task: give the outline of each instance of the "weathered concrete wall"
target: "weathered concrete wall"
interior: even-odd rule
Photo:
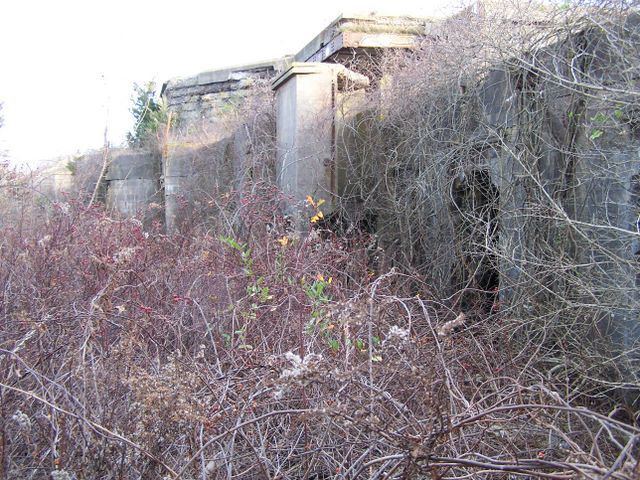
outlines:
[[[106,177],[106,207],[122,215],[131,217],[136,216],[142,216],[146,222],[163,218],[163,197],[160,184],[160,156],[153,152],[141,150],[121,150],[111,152]]]
[[[164,195],[166,226],[168,231],[177,231],[184,220],[192,217],[195,212],[200,212],[204,217],[206,212],[213,213],[216,203],[220,201],[220,196],[230,192],[234,185],[234,164],[233,147],[234,137],[230,136],[209,144],[190,143],[186,142],[169,145],[167,152],[163,161]]]
[[[598,317],[598,328],[608,336],[632,364],[640,359],[640,302],[638,233],[640,160],[640,137],[634,115],[634,94],[640,86],[640,80],[616,62],[625,61],[617,52],[607,51],[599,29],[592,29],[569,38],[536,54],[534,73],[524,66],[519,70],[495,69],[480,86],[479,130],[468,135],[483,139],[486,159],[485,166],[499,194],[499,237],[496,246],[502,256],[500,260],[500,290],[505,308],[517,305],[523,315],[544,311],[564,311],[567,318],[579,318],[581,312],[589,318]],[[620,43],[638,34],[638,16],[631,16],[620,30]],[[604,91],[574,88],[571,80],[582,76]],[[581,68],[569,61],[579,55],[586,60]],[[638,372],[629,367],[630,381]]]
[[[262,180],[275,181],[275,175],[268,160],[270,152],[255,152],[255,148],[273,148],[269,146],[260,145],[260,141],[248,125],[240,124],[236,130],[223,138],[208,142],[185,142],[169,144],[163,159],[163,174],[166,227],[169,232],[178,231],[185,220],[209,224],[232,204],[239,202],[250,189],[253,182]],[[262,133],[268,137],[275,136],[272,126],[268,122],[260,127],[269,130]]]
[[[162,94],[166,96],[169,109],[177,118],[178,128],[186,134],[193,130],[200,130],[217,121],[221,115],[236,108],[241,104],[248,89],[255,85],[257,81],[268,81],[285,68],[288,57],[257,63],[213,71],[204,72],[192,77],[172,79],[163,85]]]

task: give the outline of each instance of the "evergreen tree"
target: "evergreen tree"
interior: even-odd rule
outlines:
[[[130,146],[134,147],[138,147],[143,145],[154,136],[158,130],[160,125],[166,123],[167,115],[166,107],[162,99],[156,99],[154,82],[148,82],[144,85],[134,84],[134,92],[132,96],[132,106],[130,110],[135,120],[134,126],[131,132],[127,133],[127,141]]]

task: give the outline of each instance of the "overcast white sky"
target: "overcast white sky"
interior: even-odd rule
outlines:
[[[451,9],[456,0],[273,0],[269,1],[239,0],[210,1],[187,0],[2,0],[0,4],[0,100],[3,104],[4,125],[0,130],[0,149],[6,151],[14,164],[37,165],[41,160],[101,146],[105,125],[108,125],[110,143],[121,144],[132,123],[129,108],[133,82],[155,81],[159,84],[171,77],[192,75],[201,71],[277,57],[298,51],[342,11],[436,15]]]

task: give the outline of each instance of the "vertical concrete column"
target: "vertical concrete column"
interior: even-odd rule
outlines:
[[[316,200],[322,199],[326,202],[323,208],[327,213],[335,207],[336,175],[334,156],[335,135],[334,112],[337,90],[337,74],[343,67],[339,65],[318,63],[293,63],[290,67],[272,83],[276,94],[277,165],[276,170],[277,181],[283,192],[292,198],[292,213],[303,204],[305,198],[309,195]]]

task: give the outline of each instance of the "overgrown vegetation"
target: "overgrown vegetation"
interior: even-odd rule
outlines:
[[[570,391],[583,395],[585,376],[593,382],[588,392],[603,396],[618,388],[638,393],[638,346],[637,243],[637,127],[639,55],[638,46],[638,14],[629,5],[603,4],[556,10],[530,3],[486,5],[480,15],[470,12],[445,22],[411,58],[391,59],[395,76],[376,97],[375,92],[351,128],[360,148],[359,157],[351,156],[352,188],[343,198],[347,217],[357,204],[363,216],[379,219],[376,229],[380,246],[394,258],[391,263],[420,272],[438,297],[450,299],[450,304],[489,322],[493,311],[508,317],[513,334],[537,347],[537,363],[552,371],[565,370]]]
[[[23,208],[29,192],[16,190],[9,222],[0,223],[0,435],[0,478],[204,479],[209,478],[319,479],[474,478],[637,479],[640,475],[637,340],[617,341],[613,314],[637,320],[636,261],[631,246],[639,234],[628,222],[639,212],[629,209],[637,194],[637,175],[619,187],[639,163],[624,152],[637,147],[638,24],[628,4],[541,11],[536,5],[518,4],[518,8],[470,12],[446,23],[411,56],[395,56],[366,67],[389,74],[362,97],[360,112],[341,138],[359,147],[347,166],[354,180],[342,197],[344,209],[330,214],[319,199],[309,197],[301,208],[310,228],[308,235],[295,232],[280,207],[287,201],[275,185],[272,98],[262,88],[214,138],[242,130],[243,182],[211,183],[211,172],[226,172],[228,156],[215,149],[199,149],[197,157],[208,167],[194,185],[210,197],[179,211],[180,231],[169,236],[155,226],[145,231],[138,220],[113,218],[101,209],[70,200],[45,210]],[[583,213],[577,207],[599,202],[612,208]]]

